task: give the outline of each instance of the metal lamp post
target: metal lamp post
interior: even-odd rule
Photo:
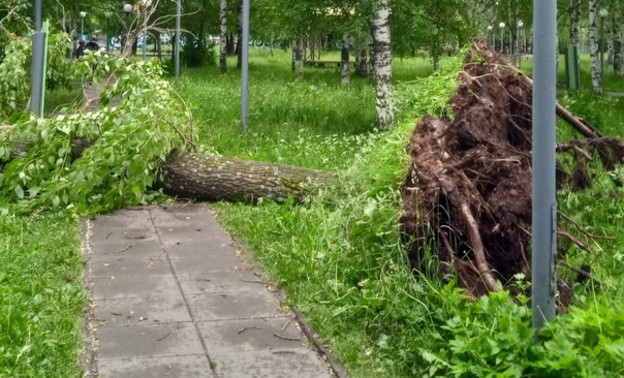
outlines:
[[[129,16],[133,9],[132,5],[128,3],[127,3],[123,5],[122,10],[125,12],[126,16],[126,35],[124,39],[122,49],[125,49],[125,45],[127,44],[129,35],[130,27],[129,23],[128,25]]]
[[[112,12],[108,11],[107,10],[104,14],[104,15],[106,19],[106,51],[109,52],[110,50],[110,26],[109,22],[111,15],[112,17]]]
[[[174,63],[175,79],[176,84],[179,82],[180,66],[180,43],[181,21],[181,0],[176,0],[176,24],[175,47]]]
[[[608,15],[608,11],[604,8],[599,9],[599,15],[601,19],[601,30],[600,43],[600,47],[601,75],[601,86],[604,79],[604,47],[605,43],[604,38],[604,28],[605,20]]]
[[[81,39],[84,40],[85,40],[84,35],[84,20],[86,16],[86,12],[82,11],[79,14],[79,15],[81,19]]]
[[[34,5],[34,24],[35,28],[32,40],[31,77],[31,95],[30,110],[38,117],[42,117],[43,111],[45,88],[45,72],[46,50],[46,41],[47,37],[46,33],[47,27],[42,28],[42,0],[35,0]]]
[[[242,132],[244,135],[247,131],[248,110],[249,104],[249,53],[249,24],[250,2],[249,0],[243,0],[242,5],[242,61],[241,84],[241,124]]]
[[[499,23],[500,35],[500,53],[503,54],[504,54],[504,32],[505,26],[506,26],[504,22],[500,22],[502,23]]]
[[[143,55],[143,60],[147,59],[146,58],[147,33],[147,21],[148,17],[147,10],[148,8],[151,4],[151,0],[142,0],[141,3],[143,7],[143,12],[144,16],[143,23],[143,47],[142,51]]]
[[[488,25],[487,28],[487,32],[488,44],[492,44],[492,39],[493,27],[492,25]]]
[[[533,142],[532,161],[532,191],[533,195],[532,208],[532,324],[537,331],[555,318],[555,297],[557,290],[556,268],[557,246],[556,160],[555,150],[556,140],[556,58],[554,52],[556,48],[557,12],[556,1],[534,0],[533,22],[534,30],[533,106],[532,121],[532,138]]]

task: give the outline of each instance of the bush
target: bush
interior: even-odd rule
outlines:
[[[195,37],[190,37],[186,39],[186,43],[182,50],[180,55],[181,63],[189,67],[199,67],[205,65],[215,65],[217,60],[216,52],[214,48],[215,44],[213,41]]]

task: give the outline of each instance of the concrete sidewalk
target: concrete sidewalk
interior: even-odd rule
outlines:
[[[333,377],[330,367],[313,349],[292,312],[282,308],[272,288],[245,263],[237,253],[232,240],[221,228],[207,209],[201,204],[185,205],[167,205],[123,210],[110,215],[84,221],[85,256],[88,260],[85,280],[91,293],[93,301],[85,333],[85,357],[87,376],[107,378],[133,377]]]

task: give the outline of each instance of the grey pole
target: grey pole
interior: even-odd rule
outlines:
[[[147,35],[146,30],[147,24],[147,20],[146,7],[144,7],[144,20],[143,25],[144,29],[143,34],[143,40],[142,59],[145,60],[146,60],[146,55]]]
[[[179,80],[180,66],[180,44],[181,22],[181,0],[176,0],[176,26],[175,45],[174,64],[175,76],[175,80],[177,84]]]
[[[42,0],[35,0],[34,14],[35,20],[35,31],[33,35],[32,46],[31,80],[31,98],[30,109],[39,119],[43,114],[44,77],[45,53],[45,42],[46,34],[42,30]]]
[[[249,0],[243,0],[242,15],[242,67],[241,90],[241,122],[242,132],[246,133],[247,129],[248,109],[248,81],[249,69],[248,65],[249,41]]]
[[[35,0],[35,6],[34,13],[35,21],[34,19],[35,25],[35,32],[41,32],[42,24],[42,4],[41,0]]]
[[[556,273],[557,219],[556,188],[555,183],[556,111],[556,57],[553,53],[556,49],[556,31],[557,27],[556,12],[556,0],[534,0],[533,22],[534,28],[533,117],[533,161],[532,241],[532,322],[535,329],[540,329],[545,323],[554,320],[555,314]]]

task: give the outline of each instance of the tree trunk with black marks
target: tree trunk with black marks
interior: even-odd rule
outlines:
[[[615,8],[615,18],[613,24],[613,29],[614,33],[613,40],[613,67],[615,75],[619,77],[623,77],[622,64],[622,54],[623,56],[622,47],[622,28],[621,24],[622,18],[621,13],[621,5],[617,4]]]
[[[373,71],[376,89],[376,102],[377,122],[380,127],[388,129],[391,128],[394,122],[394,111],[392,87],[391,54],[391,38],[390,33],[388,0],[380,0],[380,8],[376,10],[371,24],[374,49]]]
[[[590,48],[591,68],[592,86],[594,93],[598,93],[602,92],[601,73],[599,55],[599,48],[597,30],[597,7],[596,0],[589,0],[589,34]]]
[[[238,22],[239,20],[238,27],[238,38],[236,46],[237,62],[237,67],[239,70],[242,69],[242,36],[243,20],[242,16],[243,10],[243,1],[239,0],[239,13]]]
[[[570,22],[569,37],[571,43],[578,46],[580,39],[580,29],[582,13],[582,0],[570,0]]]
[[[345,31],[342,38],[341,61],[341,85],[345,86],[349,85],[350,81],[350,63],[349,36]]]
[[[219,42],[220,46],[220,69],[222,74],[227,73],[227,0],[220,0],[220,38]]]
[[[293,166],[282,165],[231,158],[208,156],[198,154],[176,151],[171,154],[161,166],[162,176],[157,185],[162,188],[165,193],[171,196],[210,201],[236,201],[245,199],[255,201],[261,198],[269,198],[283,203],[292,195],[298,202],[314,190],[325,187],[329,187],[336,183],[337,177],[331,173]]]

